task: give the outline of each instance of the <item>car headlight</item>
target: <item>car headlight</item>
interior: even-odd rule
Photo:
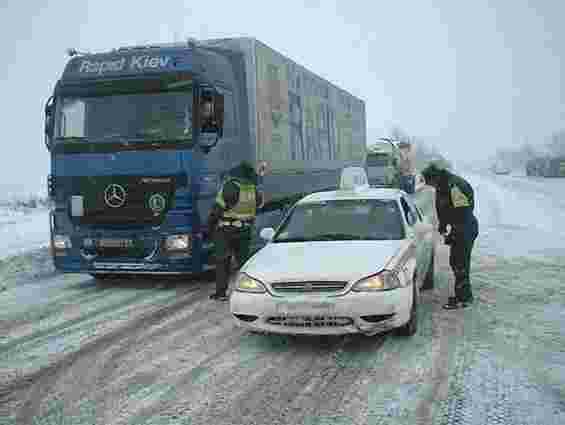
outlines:
[[[187,251],[190,247],[190,235],[186,234],[182,234],[178,235],[171,235],[166,238],[165,245],[165,249],[168,251]]]
[[[236,291],[244,292],[257,293],[262,293],[266,292],[265,286],[259,281],[250,277],[250,276],[245,273],[239,273],[236,279],[235,286]]]
[[[353,285],[352,290],[358,292],[368,292],[383,291],[400,288],[401,287],[401,283],[396,272],[388,270],[383,270],[383,271],[360,280]]]
[[[53,240],[53,248],[57,250],[59,250],[70,249],[72,246],[71,241],[69,236],[65,235],[54,235]]]

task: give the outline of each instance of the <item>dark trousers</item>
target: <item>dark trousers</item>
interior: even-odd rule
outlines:
[[[224,226],[217,229],[214,236],[216,267],[216,294],[225,295],[227,290],[231,271],[231,263],[232,257],[234,255],[239,269],[248,258],[250,253],[252,230],[251,226],[240,228],[229,226]]]
[[[474,243],[478,233],[478,225],[475,218],[473,222],[469,223],[462,232],[456,232],[452,240],[450,252],[449,262],[455,276],[455,297],[460,301],[465,301],[470,300],[473,296],[470,281],[470,272],[471,256]]]

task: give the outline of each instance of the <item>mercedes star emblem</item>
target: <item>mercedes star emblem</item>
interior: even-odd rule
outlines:
[[[106,205],[112,208],[117,208],[121,207],[125,204],[126,200],[126,191],[122,185],[116,184],[111,184],[106,187],[104,194],[104,198]]]

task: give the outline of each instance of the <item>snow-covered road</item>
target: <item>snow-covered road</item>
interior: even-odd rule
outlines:
[[[37,273],[35,280],[17,279],[0,296],[0,412],[9,411],[2,424],[150,424],[171,425],[202,424],[470,424],[521,424],[560,425],[565,423],[565,257],[564,180],[461,173],[475,186],[480,234],[473,257],[472,280],[478,302],[469,310],[450,312],[440,309],[453,278],[447,262],[448,247],[437,245],[435,290],[423,293],[417,335],[407,339],[389,334],[372,338],[290,338],[248,334],[234,327],[226,305],[207,300],[214,284],[209,280],[166,281],[164,289],[156,289],[156,280],[122,279],[101,284],[86,276]],[[47,218],[38,213],[34,219],[16,223],[20,230],[3,233],[13,238],[10,246],[27,246],[18,235],[34,235],[29,247],[48,242]],[[4,261],[24,269],[44,265],[48,257],[45,249]]]
[[[480,226],[480,236],[476,245],[482,253],[509,257],[517,256],[542,257],[565,256],[565,179],[529,178],[521,176],[482,175],[462,172],[476,190],[476,212]]]

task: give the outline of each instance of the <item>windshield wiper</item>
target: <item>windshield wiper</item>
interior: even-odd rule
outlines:
[[[307,242],[311,240],[308,238],[300,238],[296,237],[298,238],[288,238],[274,239],[273,242]]]
[[[59,136],[54,139],[57,141],[87,141],[88,139],[86,137],[82,136]]]

